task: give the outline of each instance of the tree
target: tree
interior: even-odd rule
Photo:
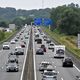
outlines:
[[[4,21],[1,21],[0,23],[0,27],[8,28],[6,27],[8,27],[8,23]]]
[[[25,21],[24,19],[24,24],[30,25],[33,20],[34,19],[30,17],[26,17]]]
[[[15,26],[16,24],[18,28],[22,27],[23,25],[24,20],[23,19],[18,17],[19,18],[15,18],[11,23],[15,24]]]
[[[57,28],[60,33],[64,33],[70,35],[78,35],[76,34],[80,33],[80,9],[78,4],[70,3],[72,4],[67,5],[69,6],[63,5],[65,6],[60,6],[54,9],[52,9],[51,14],[51,18],[53,21],[53,23],[54,21],[57,27],[54,28]]]
[[[58,22],[58,27],[60,31],[61,32],[62,32],[69,35],[77,35],[80,31],[80,13],[79,13],[73,9],[70,8],[69,10],[69,8],[65,10],[62,16],[62,17]]]

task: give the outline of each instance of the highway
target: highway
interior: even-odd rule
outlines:
[[[31,27],[26,26],[28,27],[22,29],[13,39],[14,40],[18,34],[20,34],[23,29],[24,31],[25,32],[21,34],[23,35],[21,35],[19,40],[17,40],[19,41],[15,43],[17,44],[10,44],[10,43],[9,41],[10,49],[11,50],[5,50],[1,49],[0,52],[0,80],[22,80],[23,76],[24,67],[25,65],[25,61],[26,59],[25,58],[27,57],[27,53],[29,42],[30,34],[28,36],[28,31],[30,33],[30,31]],[[24,55],[19,56],[19,60],[18,58],[19,62],[19,72],[6,72],[6,65],[8,60],[8,56],[10,52],[14,52],[15,47],[19,45],[20,45],[21,41],[22,42],[21,38],[23,38],[23,42],[25,39],[26,43],[27,43],[25,48],[24,49]],[[24,38],[24,37],[25,33],[29,38],[27,39]]]
[[[80,77],[80,71],[75,65],[75,63],[73,67],[74,68],[67,67],[69,68],[63,68],[62,65],[62,59],[56,59],[58,58],[55,59],[53,55],[55,53],[53,52],[52,51],[48,49],[48,44],[46,44],[46,43],[43,39],[41,35],[40,36],[42,39],[42,43],[45,44],[45,45],[47,49],[47,53],[46,51],[44,55],[36,55],[36,49],[40,47],[40,44],[37,44],[34,40],[35,36],[34,38],[34,27],[33,29],[33,51],[34,65],[34,69],[35,73],[34,71],[35,80],[42,80],[42,75],[40,71],[39,70],[39,65],[42,61],[46,61],[51,62],[58,74],[57,77],[58,75],[57,80],[76,80],[76,76],[78,76],[79,75]],[[37,29],[37,31],[38,31],[38,30]],[[53,41],[53,43],[54,43],[54,42]]]

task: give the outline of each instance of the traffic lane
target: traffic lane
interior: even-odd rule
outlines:
[[[46,61],[51,62],[49,55],[50,54],[45,53],[44,55],[36,55],[36,52],[35,54],[35,56],[36,60],[35,58],[36,66],[36,72],[37,80],[41,80],[42,78],[42,74],[41,73],[43,72],[39,71],[39,66],[42,61]],[[40,44],[36,44],[35,42],[35,52],[36,50],[39,46],[40,48]],[[58,75],[60,74],[56,75],[59,77],[56,79],[61,80],[61,77]],[[57,71],[57,70],[56,69],[56,71]]]
[[[6,64],[6,62],[5,62],[7,59],[7,57],[5,61],[3,59],[3,64],[4,68],[3,71],[4,69],[3,73],[1,70],[2,75],[0,75],[1,76],[1,80],[16,80],[20,80],[20,78],[22,70],[24,60],[24,56],[26,55],[22,56],[19,56],[19,70],[20,68],[19,72],[14,74],[15,73],[7,73],[5,69],[6,66],[5,67],[4,62]],[[11,79],[11,75],[13,78]],[[25,50],[26,52],[26,49]],[[4,53],[5,53],[5,52],[4,51]],[[18,76],[15,76],[16,75]]]
[[[2,53],[2,55],[0,55],[0,78],[1,80],[12,80],[12,79],[15,79],[13,78],[15,74],[17,78],[19,77],[17,77],[18,74],[17,73],[14,73],[13,75],[11,73],[8,73],[6,72],[6,65],[8,60],[8,55],[10,52],[14,50],[10,47],[10,50],[2,50],[1,54]],[[14,46],[12,46],[14,48]],[[10,79],[9,77],[11,77]],[[11,44],[8,44],[11,45]],[[10,76],[8,77],[8,76]],[[12,75],[12,76],[11,75]],[[12,76],[13,76],[13,77]]]
[[[13,72],[12,75],[14,78],[11,79],[11,73],[7,73],[7,72],[5,72],[5,65],[6,65],[6,61],[7,61],[8,55],[9,54],[9,51],[8,51],[7,50],[5,51],[5,50],[2,53],[5,53],[1,56],[2,57],[2,60],[1,63],[3,63],[1,67],[4,67],[1,69],[1,73],[2,75],[0,75],[1,76],[1,80],[5,80],[6,79],[6,80],[11,80],[15,78],[15,80],[19,80],[18,78],[20,78],[20,76],[19,75],[21,72],[19,72],[14,74]],[[20,56],[19,61],[20,61],[20,64],[23,64],[23,61],[22,60],[24,60],[24,55],[23,58]],[[20,69],[22,69],[22,65],[21,65],[21,68]],[[17,75],[16,77],[15,75]],[[12,51],[12,49],[11,50]],[[6,53],[6,55],[5,54]],[[2,72],[4,72],[2,73]],[[5,56],[4,55],[5,55]],[[5,57],[6,56],[6,57]],[[5,60],[4,60],[5,59]],[[5,65],[4,64],[5,64]],[[19,77],[18,76],[19,76]]]
[[[36,55],[36,54],[35,52],[35,56],[36,60],[35,58],[36,66],[36,74],[37,80],[41,80],[42,79],[42,75],[40,71],[39,70],[39,65],[42,61],[46,61],[51,62],[49,58],[49,55],[45,53],[45,55]],[[35,51],[36,53],[36,49],[42,45],[40,44],[36,44],[36,41],[35,43]],[[61,78],[58,73],[58,80],[61,80]],[[44,42],[42,37],[41,36],[42,42],[42,44],[46,43]],[[34,47],[33,46],[33,48],[34,48]]]
[[[64,77],[61,77],[61,79],[64,78],[66,80],[66,79],[73,80],[75,79],[75,75],[79,75],[80,73],[75,68],[66,68],[66,69],[61,66],[62,65],[62,60],[61,60],[61,63],[60,60],[58,60],[55,62],[55,60],[53,60],[54,63],[53,65],[57,63],[57,65],[54,65],[60,68],[56,70],[59,70],[60,71],[61,70],[62,73],[63,75],[60,75]],[[50,53],[51,54],[51,51],[49,52],[49,50],[48,50],[48,53]],[[47,45],[47,49],[48,49],[48,45]],[[51,58],[53,55],[51,55]],[[52,52],[52,54],[54,53]],[[64,73],[62,71],[64,71]],[[45,42],[42,42],[45,43]],[[36,60],[36,61],[38,61]],[[73,72],[75,72],[73,73]],[[65,73],[65,75],[64,74]],[[45,45],[46,45],[46,44]],[[38,47],[38,46],[37,47]],[[39,46],[40,47],[40,46]],[[39,58],[38,59],[39,59]],[[52,60],[51,60],[52,61]],[[62,69],[61,68],[62,68]],[[59,70],[60,69],[60,70]],[[63,69],[64,69],[64,70]],[[61,74],[61,73],[60,73]],[[72,74],[71,74],[72,73]],[[66,75],[67,75],[67,76]],[[67,78],[68,77],[68,78]]]
[[[63,79],[65,80],[69,79],[67,80],[75,80],[75,78],[78,74],[79,76],[80,74],[76,69],[75,67],[71,68],[62,67],[62,60],[60,59],[54,59],[52,56],[54,55],[51,55],[51,52],[50,54],[51,58],[50,58],[53,63],[53,65],[55,65],[57,70],[58,70]]]
[[[57,69],[60,73],[60,76],[62,76],[64,80],[68,80],[66,79],[71,80],[75,80],[75,76],[78,75],[80,75],[80,72],[76,70],[76,68],[75,67],[71,68],[63,68],[62,65],[62,59],[57,59],[53,58],[54,56],[53,57],[54,53],[53,51],[52,53],[52,51],[48,49],[48,44],[47,44],[44,42],[48,50],[47,49],[47,53],[48,53],[52,63],[55,63],[52,65],[55,65]],[[65,74],[64,75],[64,73],[65,73]]]

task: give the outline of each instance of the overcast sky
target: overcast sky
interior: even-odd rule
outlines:
[[[38,9],[42,8],[42,1],[43,3],[43,8],[50,8],[60,6],[65,4],[69,4],[73,2],[73,3],[78,4],[80,5],[80,0],[0,0],[0,7],[13,7],[17,9],[24,9],[28,10],[33,9]]]

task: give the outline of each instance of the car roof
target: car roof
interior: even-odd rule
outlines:
[[[21,46],[16,46],[16,48],[21,48]]]
[[[52,69],[53,70],[54,69],[52,65],[48,65],[47,68],[48,69]]]
[[[48,63],[49,64],[51,62],[43,61],[40,63]]]
[[[48,72],[57,73],[56,70],[49,71],[45,70],[44,69],[44,73]]]

